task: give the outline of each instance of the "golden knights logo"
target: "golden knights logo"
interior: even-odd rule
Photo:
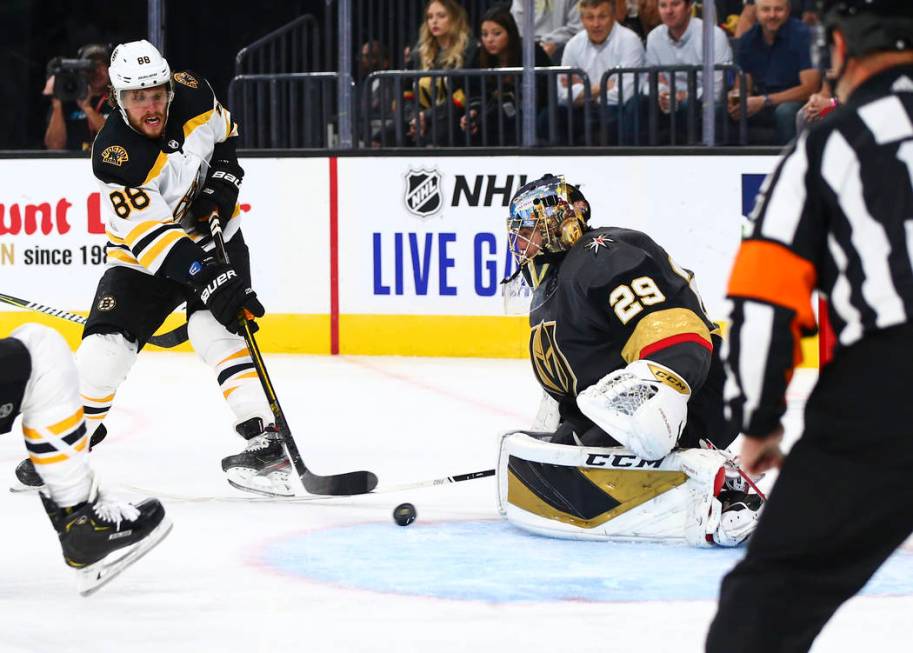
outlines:
[[[442,193],[441,174],[435,169],[428,170],[424,169],[414,170],[410,168],[405,177],[405,186],[404,201],[406,209],[411,213],[421,218],[427,217],[439,211],[442,207],[444,202]]]
[[[105,149],[101,154],[102,162],[120,167],[129,160],[127,151],[121,146],[117,145],[113,145]]]
[[[189,87],[192,88],[198,88],[198,81],[193,76],[186,72],[182,72],[178,72],[173,75],[174,81]]]
[[[530,337],[530,353],[535,375],[543,387],[553,392],[564,395],[576,396],[577,379],[570,365],[558,346],[556,335],[556,321],[542,322],[532,329]]]

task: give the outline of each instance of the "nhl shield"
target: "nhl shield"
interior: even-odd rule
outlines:
[[[422,169],[416,170],[410,169],[405,178],[405,188],[404,201],[407,209],[410,213],[423,218],[431,215],[442,209],[443,201],[440,173],[435,169],[428,170]]]

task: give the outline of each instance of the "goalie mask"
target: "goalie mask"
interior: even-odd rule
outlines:
[[[145,40],[119,44],[112,53],[109,71],[113,98],[125,122],[131,125],[124,105],[124,94],[129,91],[152,88],[163,85],[167,86],[168,96],[164,119],[167,120],[168,111],[174,96],[170,67],[168,63],[154,45]]]
[[[508,238],[508,247],[518,266],[518,270],[532,288],[536,288],[544,276],[549,262],[575,245],[586,231],[590,213],[589,204],[577,187],[566,183],[563,176],[546,175],[521,187],[510,202],[510,214],[507,220]]]

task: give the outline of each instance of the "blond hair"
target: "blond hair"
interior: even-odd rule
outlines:
[[[465,8],[454,0],[429,0],[425,5],[422,24],[420,28],[418,48],[421,70],[432,70],[437,64],[446,69],[455,69],[463,67],[465,51],[472,37]],[[445,50],[441,50],[436,38],[432,35],[428,27],[427,14],[429,7],[435,3],[442,4],[450,19],[451,29],[448,35],[450,39],[450,45]]]

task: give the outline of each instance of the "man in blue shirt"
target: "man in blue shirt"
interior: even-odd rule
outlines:
[[[774,128],[773,144],[786,145],[796,134],[795,120],[797,112],[813,93],[819,90],[821,82],[820,72],[811,63],[811,30],[799,20],[790,17],[789,0],[756,0],[758,23],[737,41],[736,63],[748,74],[748,96],[746,100],[746,112],[750,127]],[[729,95],[729,114],[735,121],[740,118],[742,109],[737,86]]]

